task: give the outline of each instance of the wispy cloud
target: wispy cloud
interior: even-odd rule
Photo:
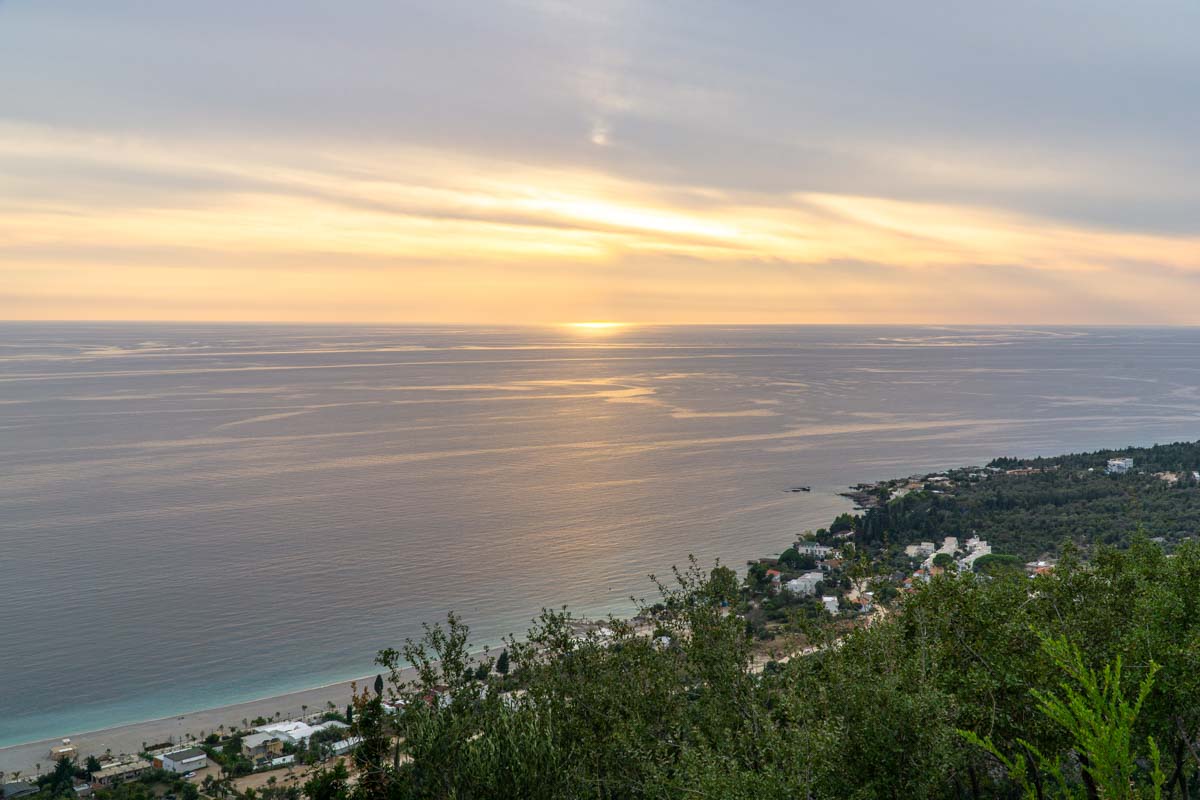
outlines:
[[[1129,15],[1127,5],[1101,0],[1089,8],[1089,37],[1079,37],[1075,15],[1045,4],[868,4],[851,8],[805,3],[744,7],[629,3],[590,7],[545,0],[488,5],[450,1],[413,10],[368,0],[342,6],[269,0],[250,8],[223,2],[185,7],[116,3],[0,5],[0,317],[307,319],[777,321],[1200,321],[1190,297],[1200,272],[1200,119],[1187,99],[1199,91],[1200,58],[1186,33],[1200,23],[1200,8],[1164,1],[1159,14]]]

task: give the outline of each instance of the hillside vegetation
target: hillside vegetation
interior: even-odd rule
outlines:
[[[1185,443],[1030,460],[998,459],[985,470],[953,470],[945,474],[946,483],[930,483],[868,510],[858,521],[858,542],[873,548],[937,539],[944,536],[965,537],[975,535],[988,540],[995,551],[1030,559],[1056,554],[1067,541],[1084,551],[1102,543],[1124,547],[1136,532],[1176,543],[1200,530],[1200,493],[1192,472],[1200,468],[1200,443]],[[1109,475],[1103,470],[1107,459],[1127,456],[1135,459],[1136,471],[1121,475]]]
[[[664,589],[652,636],[614,620],[605,631],[579,636],[565,612],[545,612],[525,642],[510,642],[514,672],[480,679],[467,660],[467,630],[455,617],[400,653],[385,650],[379,661],[394,668],[405,655],[423,668],[416,683],[380,682],[383,694],[405,702],[401,714],[384,714],[380,695],[367,690],[359,699],[358,728],[365,741],[355,757],[363,778],[353,788],[337,775],[323,772],[309,787],[313,800],[407,798],[831,798],[1134,797],[1195,796],[1200,709],[1200,546],[1186,542],[1171,556],[1141,538],[1124,551],[1100,547],[1087,565],[1068,553],[1051,576],[939,576],[872,624],[822,641],[814,631],[814,651],[755,671],[743,620],[726,612],[740,591],[731,571],[689,569]]]

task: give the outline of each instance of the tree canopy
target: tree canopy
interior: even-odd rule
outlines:
[[[1200,545],[1185,543],[1169,558],[1153,543],[1136,538],[1127,549],[1098,548],[1087,564],[1068,551],[1053,573],[1032,580],[1008,571],[991,577],[951,574],[936,577],[867,627],[812,630],[812,650],[764,670],[754,658],[743,620],[727,611],[738,590],[725,573],[692,567],[677,572],[657,604],[642,611],[654,621],[655,637],[620,619],[583,631],[567,611],[545,611],[524,640],[507,643],[516,667],[508,678],[477,679],[469,664],[469,631],[457,617],[429,629],[424,639],[379,657],[390,677],[386,693],[404,702],[397,717],[356,713],[356,729],[375,749],[360,749],[358,795],[364,798],[599,798],[974,798],[1015,796],[1030,790],[1033,797],[1150,797],[1160,783],[1165,795],[1185,796],[1195,786],[1197,763],[1190,744],[1200,735]],[[1100,795],[1103,781],[1128,786],[1125,795]],[[405,681],[398,667],[407,661],[419,667],[416,681]]]

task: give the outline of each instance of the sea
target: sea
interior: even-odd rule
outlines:
[[[497,646],[505,634],[520,634],[541,608],[566,605],[580,615],[626,614],[655,591],[651,578],[695,558],[744,569],[747,560],[782,552],[802,531],[826,525],[851,504],[838,495],[851,484],[991,460],[1200,438],[1200,330],[1171,328],[960,327],[572,326],[518,327],[4,323],[0,325],[0,747],[244,701],[374,673],[373,656],[457,612],[471,627],[475,646]]]

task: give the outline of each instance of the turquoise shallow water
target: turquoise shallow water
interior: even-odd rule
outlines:
[[[773,327],[631,328],[600,335],[551,328],[335,327],[52,324],[2,324],[0,342],[0,746],[315,686],[368,673],[373,654],[456,609],[472,624],[478,644],[494,644],[545,606],[568,603],[581,612],[626,611],[629,595],[649,593],[648,572],[664,572],[691,553],[732,563],[781,550],[800,529],[822,525],[846,505],[835,494],[850,483],[1014,454],[1040,454],[1200,437],[1200,331],[1192,329],[1035,329]],[[796,483],[813,485],[812,494],[786,494]]]

